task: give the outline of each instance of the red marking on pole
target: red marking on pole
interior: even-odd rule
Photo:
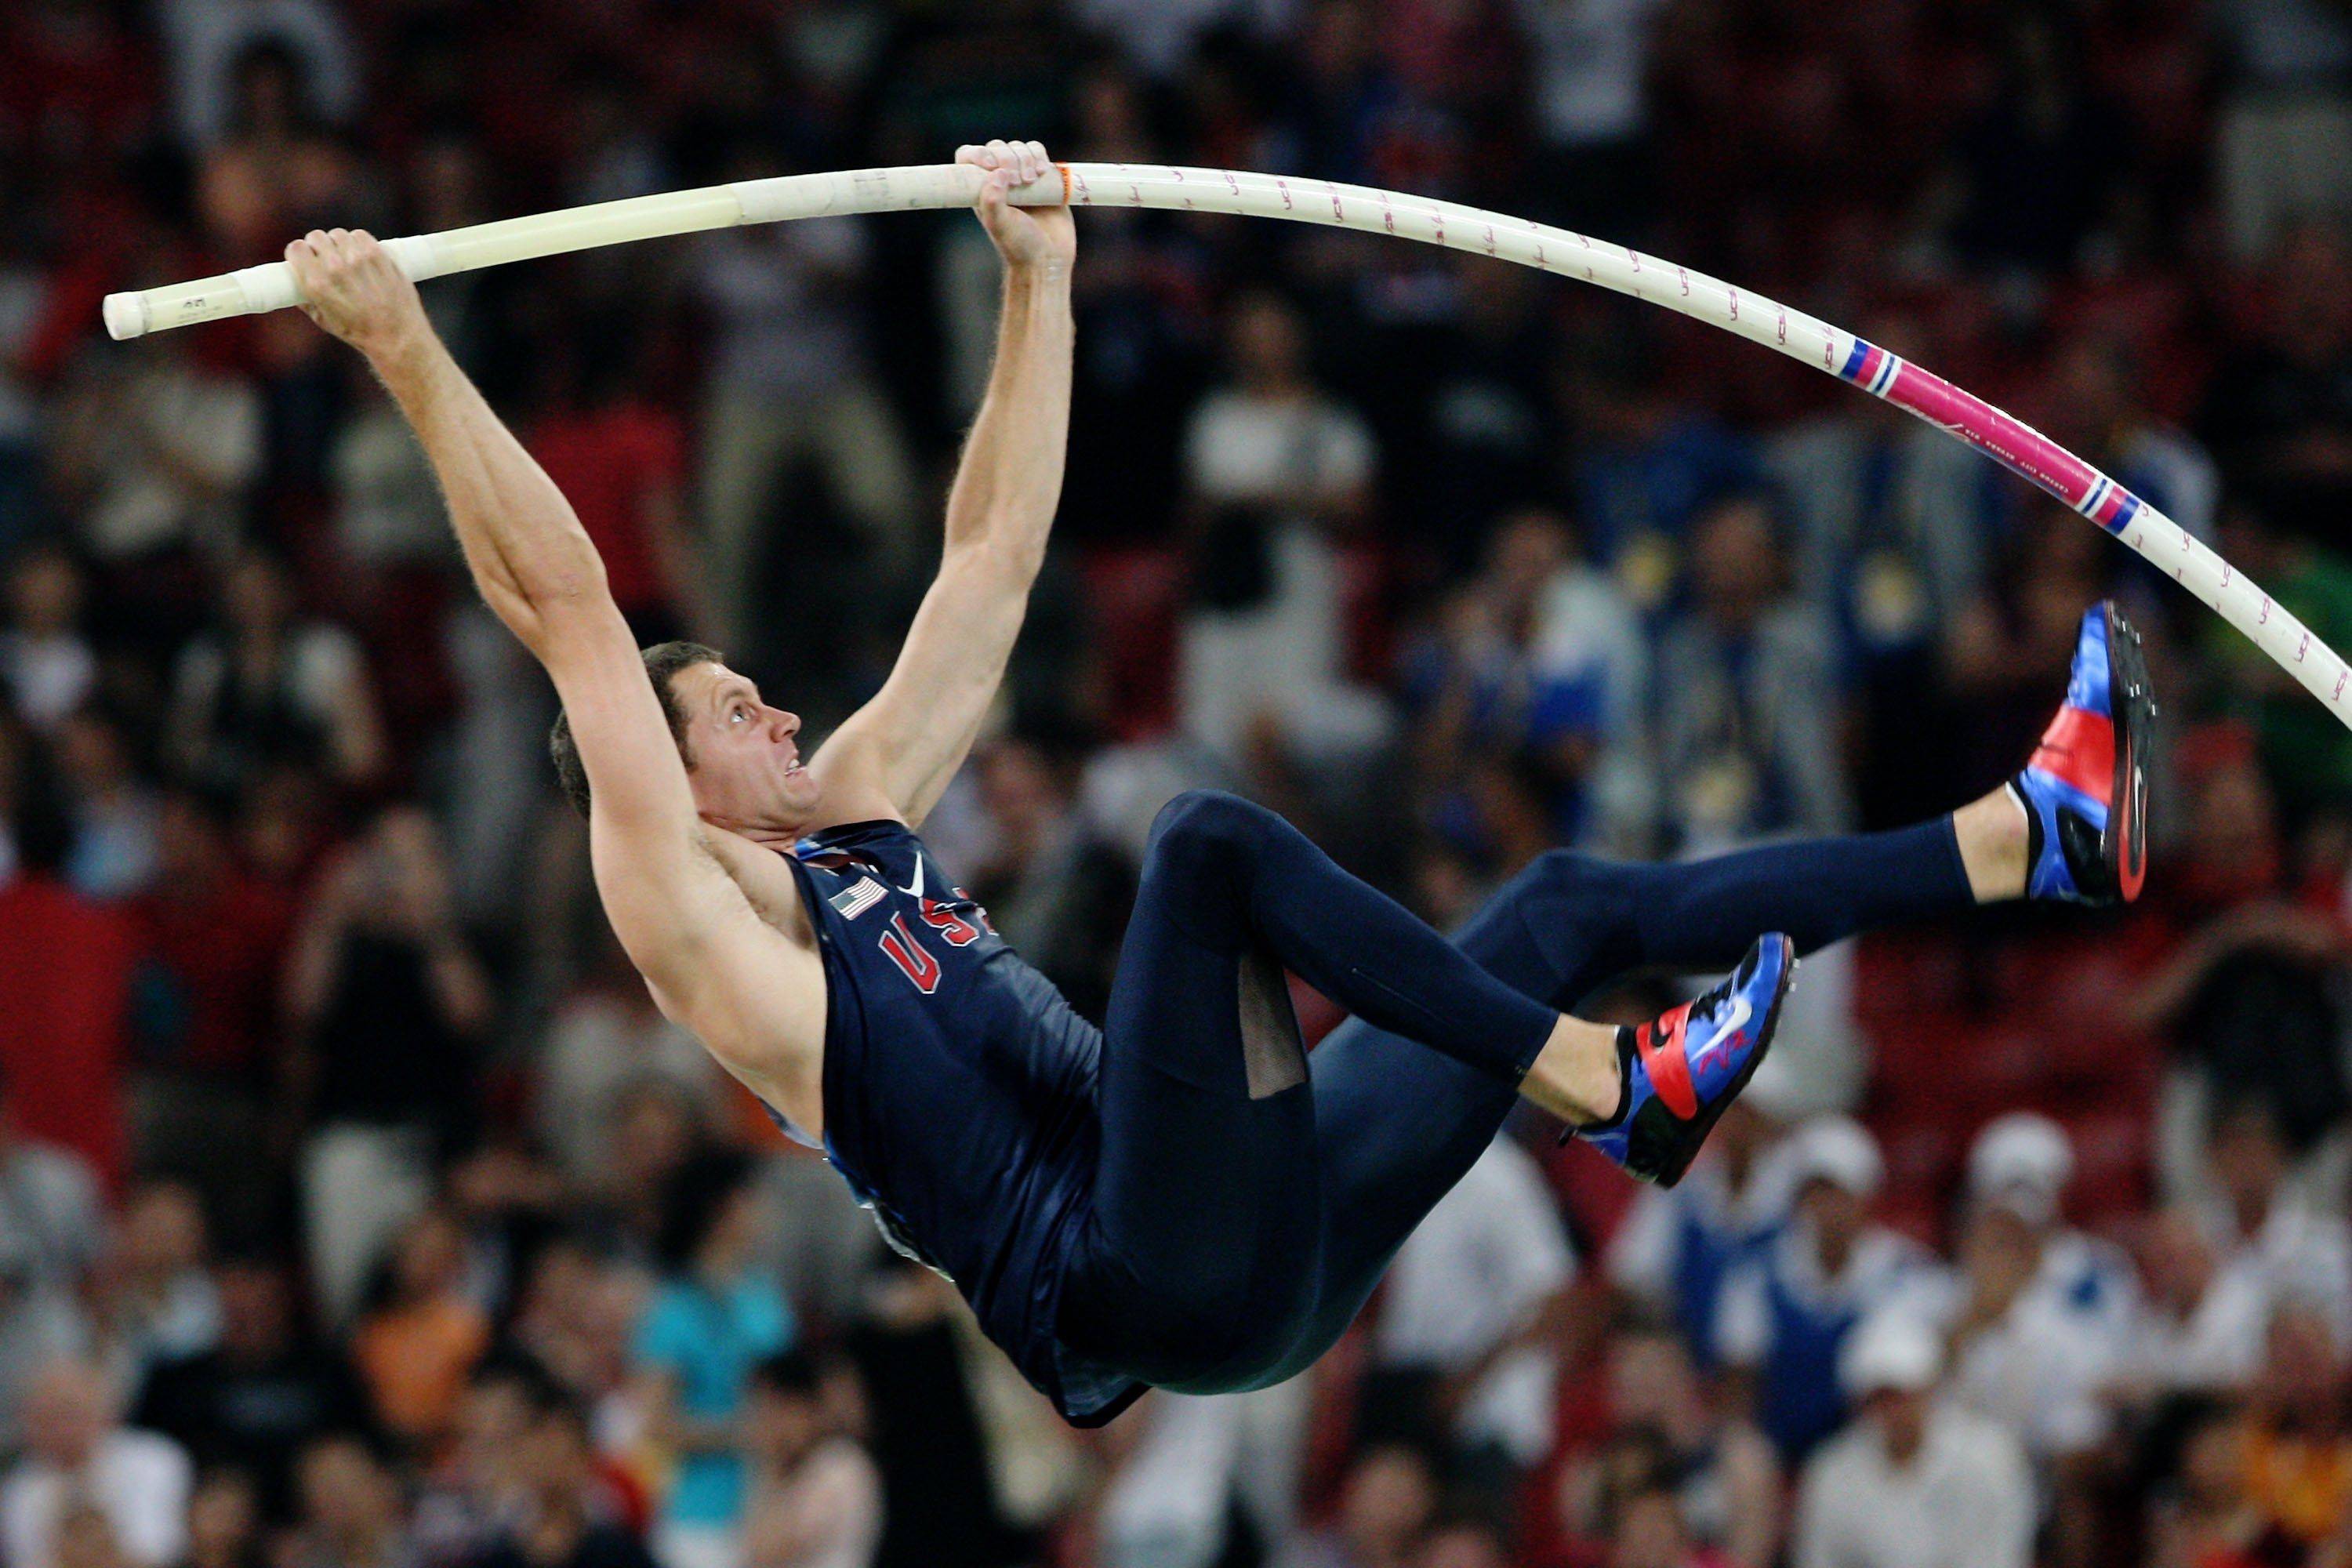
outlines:
[[[1222,172],[1232,194],[1237,196],[1241,194],[1237,179],[1232,171],[1226,170]]]
[[[2296,662],[2303,662],[2311,639],[2308,630],[2303,633],[2296,656]]]
[[[2348,680],[2352,680],[2352,667],[2340,672],[2332,695],[2332,700],[2340,701]]]
[[[1690,287],[1688,282],[1686,268],[1678,265],[1677,269],[1681,290],[1681,294],[1685,297],[1688,297],[1690,293]]]
[[[1642,269],[1640,255],[1629,247],[1627,252],[1633,271],[1639,273]]]
[[[1496,255],[1496,241],[1494,229],[1491,224],[1486,226],[1484,233],[1486,253],[1491,257]]]
[[[1729,305],[1729,319],[1735,321],[1738,320],[1738,301],[1736,289],[1729,289],[1728,292]]]
[[[1294,203],[1285,180],[1277,177],[1276,182],[1285,210],[1295,210]]]
[[[1779,343],[1785,345],[1788,340],[1787,326],[1787,316],[1785,307],[1780,307],[1779,310],[1777,332]]]
[[[2257,624],[2266,624],[2271,607],[2271,601],[2267,595],[2263,595]]]

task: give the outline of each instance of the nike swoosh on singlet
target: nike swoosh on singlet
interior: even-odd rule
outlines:
[[[898,887],[899,890],[919,900],[922,900],[925,882],[924,860],[921,852],[918,850],[915,857],[915,872],[911,887]]]

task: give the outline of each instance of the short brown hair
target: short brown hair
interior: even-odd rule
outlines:
[[[694,642],[668,641],[645,648],[642,655],[645,668],[660,703],[680,756],[689,769],[694,765],[687,738],[687,714],[673,692],[673,679],[678,672],[702,663],[723,664],[723,656],[712,647]],[[591,795],[589,780],[566,715],[560,711],[550,732],[550,751],[562,792],[584,818],[590,811]]]

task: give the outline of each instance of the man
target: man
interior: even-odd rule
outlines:
[[[957,1281],[985,1329],[1072,1421],[1105,1422],[1151,1384],[1203,1394],[1261,1385],[1292,1374],[1336,1340],[1409,1231],[1484,1149],[1518,1094],[1561,1117],[1639,1177],[1675,1182],[1766,1050],[1795,953],[1765,917],[1786,913],[1812,944],[1875,921],[2026,893],[2116,899],[2137,884],[2137,817],[2122,810],[2139,760],[2146,688],[2136,644],[2105,606],[2090,616],[2061,743],[2004,790],[1947,819],[1878,839],[1789,847],[1695,868],[1606,868],[1547,857],[1503,907],[1472,952],[1452,946],[1335,865],[1273,814],[1223,795],[1185,795],[1158,822],[1102,1031],[1013,956],[912,834],[961,762],[1003,674],[1054,515],[1069,407],[1073,226],[1066,206],[1017,210],[1008,193],[1051,170],[1039,146],[997,142],[958,153],[982,174],[978,214],[1006,263],[997,359],[948,502],[942,563],[886,686],[804,763],[795,715],[771,707],[709,648],[635,646],[583,530],[432,335],[413,288],[366,235],[314,232],[287,253],[312,315],[366,355],[421,437],[481,592],[551,673],[566,711],[553,741],[560,772],[589,815],[595,876],[613,925],[660,1004],[803,1140],[816,1141],[902,1247]],[[1728,981],[1635,1031],[1568,1019],[1553,1004],[1631,964],[1699,956],[1740,965]],[[1287,967],[1372,1025],[1308,1074],[1282,978]]]
[[[1792,1558],[1799,1568],[2027,1568],[2032,1560],[2035,1508],[2032,1475],[2018,1442],[1999,1425],[1934,1397],[1943,1357],[1930,1327],[1899,1310],[1872,1320],[1854,1334],[1841,1358],[1841,1380],[1863,1414],[1849,1430],[1824,1447],[1807,1468],[1798,1502]]]
[[[159,1568],[178,1562],[185,1543],[185,1519],[193,1472],[187,1454],[169,1438],[120,1426],[110,1391],[97,1366],[84,1361],[61,1359],[34,1377],[24,1401],[25,1453],[0,1486],[0,1543],[12,1568],[52,1568],[59,1562],[60,1530],[77,1506],[93,1506],[102,1512],[132,1568]]]

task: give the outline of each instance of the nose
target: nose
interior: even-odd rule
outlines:
[[[796,735],[803,723],[797,714],[779,710],[772,710],[771,726],[773,732],[779,739],[787,739]]]

